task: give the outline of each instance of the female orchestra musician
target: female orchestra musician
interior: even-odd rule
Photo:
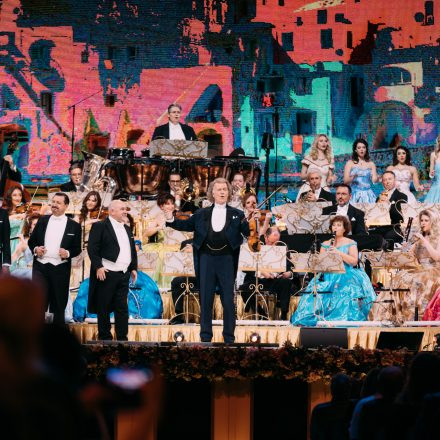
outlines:
[[[420,227],[420,233],[413,234],[415,241],[410,250],[415,256],[421,267],[413,269],[401,269],[393,279],[393,289],[409,289],[409,292],[394,290],[392,298],[396,312],[396,316],[390,315],[390,308],[382,305],[383,301],[389,300],[389,292],[380,293],[370,313],[370,320],[388,320],[392,319],[401,322],[414,319],[416,307],[419,316],[429,319],[436,307],[434,302],[428,306],[435,293],[440,288],[440,222],[438,216],[429,210],[421,210],[418,216]]]
[[[25,206],[24,193],[20,185],[13,185],[8,190],[2,207],[8,211],[10,226],[10,235],[11,239],[18,237],[21,233],[23,227],[23,223],[26,216]],[[18,239],[12,239],[11,242],[11,255],[14,253],[19,241]]]
[[[258,204],[256,195],[251,193],[247,193],[243,198],[243,202],[242,202],[244,209],[245,216],[247,219],[251,219],[251,217],[254,217],[254,212],[257,211],[258,212],[257,208]],[[257,218],[259,218],[258,233],[259,236],[264,236],[267,230],[270,226],[270,222],[272,215],[270,211],[264,211],[257,213]]]
[[[410,151],[405,146],[400,146],[393,150],[393,165],[388,166],[386,170],[394,172],[396,180],[396,188],[401,192],[407,195],[409,204],[417,204],[415,196],[411,193],[410,188],[411,181],[413,181],[416,191],[421,191],[425,188],[420,183],[417,168],[411,165],[411,158]]]
[[[433,151],[430,156],[430,170],[429,175],[433,182],[429,191],[424,201],[426,203],[440,203],[440,134],[436,140],[435,146]]]
[[[28,246],[28,240],[40,216],[39,214],[29,214],[24,221],[22,234],[19,234],[17,238],[18,240],[15,250],[11,257],[11,266],[10,271],[12,275],[21,278],[32,278],[32,273],[33,253]]]
[[[375,203],[376,200],[376,196],[372,189],[372,185],[379,180],[377,174],[376,165],[370,159],[368,148],[368,143],[366,140],[359,138],[354,141],[353,146],[352,159],[347,162],[344,168],[344,183],[351,185],[352,191],[352,196],[351,201],[354,203]]]
[[[351,230],[351,224],[346,216],[334,216],[330,222],[330,228],[335,237],[326,241],[321,245],[321,253],[333,252],[341,256],[344,264],[345,273],[325,273],[322,281],[316,281],[318,295],[316,301],[313,293],[315,280],[310,282],[301,298],[298,306],[290,321],[295,325],[316,325],[319,318],[328,321],[353,321],[366,320],[372,303],[376,296],[369,279],[363,269],[353,268],[358,262],[358,251],[356,242],[347,237]],[[321,294],[318,292],[327,292]]]
[[[320,134],[315,137],[310,150],[310,154],[303,157],[301,172],[301,179],[305,180],[309,171],[314,170],[318,170],[322,176],[321,186],[326,189],[336,180],[336,176],[333,174],[334,168],[334,158],[332,153],[331,142],[327,135],[323,134]],[[300,193],[309,191],[308,185],[306,182],[299,190]]]
[[[86,249],[89,235],[92,225],[96,222],[101,220],[107,216],[107,210],[101,209],[101,198],[99,192],[95,191],[91,191],[84,197],[80,211],[80,213],[74,216],[74,220],[81,225],[82,231],[82,253],[72,260],[72,269],[70,281],[70,287],[74,289],[79,287],[80,283],[89,276],[90,268],[90,260]]]

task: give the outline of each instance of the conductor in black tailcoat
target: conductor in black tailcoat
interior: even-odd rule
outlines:
[[[54,314],[53,321],[59,324],[64,324],[64,313],[68,300],[71,265],[71,259],[80,254],[81,250],[81,228],[79,224],[66,216],[65,212],[69,204],[69,197],[63,193],[56,193],[51,202],[52,215],[43,216],[39,218],[27,243],[34,256],[32,277],[40,280],[45,284],[50,311]]]
[[[193,249],[197,277],[199,281],[200,290],[201,318],[200,338],[202,342],[210,342],[212,338],[212,309],[215,289],[218,285],[220,288],[224,319],[223,336],[225,343],[233,343],[235,339],[234,333],[236,320],[234,302],[234,284],[237,270],[240,247],[243,241],[243,236],[249,236],[249,227],[243,212],[227,205],[232,195],[232,189],[230,184],[225,178],[216,178],[208,187],[208,199],[213,202],[212,206],[198,210],[187,220],[175,220],[172,212],[164,208],[167,226],[183,231],[194,232]]]
[[[93,224],[89,235],[88,246],[88,252],[91,262],[89,294],[88,299],[88,313],[97,313],[98,321],[98,340],[112,340],[111,330],[110,315],[114,311],[116,340],[127,341],[128,327],[128,305],[127,301],[130,278],[135,285],[137,277],[137,256],[132,230],[126,225],[127,215],[127,208],[126,203],[120,200],[113,200],[109,207],[109,217],[102,221]]]
[[[171,104],[168,108],[168,114],[169,122],[163,125],[156,127],[154,131],[152,136],[152,140],[160,139],[181,140],[197,140],[196,134],[194,130],[191,126],[185,124],[181,124],[179,121],[181,116],[182,108],[179,104]]]

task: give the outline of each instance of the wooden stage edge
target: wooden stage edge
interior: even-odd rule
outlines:
[[[425,326],[421,325],[397,327],[381,326],[369,326],[347,327],[348,343],[348,349],[358,346],[369,349],[375,349],[379,336],[381,332],[423,332],[421,350],[433,350],[436,343],[436,335],[440,333],[440,321],[438,326]],[[129,324],[128,340],[135,342],[173,342],[173,337],[176,332],[182,332],[186,342],[200,342],[199,334],[200,326],[195,324],[171,325],[161,323],[161,324]],[[261,338],[261,343],[268,343],[282,345],[288,340],[294,345],[300,345],[300,327],[288,325],[277,326],[271,325],[240,325],[235,328],[236,343],[248,343],[252,333],[258,333]],[[93,323],[70,323],[69,327],[81,343],[97,340],[97,325]],[[213,342],[223,342],[221,325],[213,325]]]

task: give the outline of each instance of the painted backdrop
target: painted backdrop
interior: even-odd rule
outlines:
[[[155,126],[166,122],[166,107],[173,101],[183,106],[184,120],[209,142],[210,155],[227,154],[240,145],[248,155],[263,157],[260,146],[263,132],[273,132],[277,142],[281,173],[286,177],[298,174],[301,158],[317,132],[329,134],[336,155],[349,154],[354,137],[361,135],[367,138],[373,151],[386,151],[392,137],[399,132],[406,144],[418,151],[417,160],[422,163],[439,132],[440,106],[440,1],[406,0],[308,0],[55,0],[2,0],[0,5],[0,141],[4,152],[15,135],[20,147],[13,153],[28,182],[34,176],[45,174],[60,180],[67,171],[73,143],[75,155],[81,149],[101,153],[112,147],[132,145],[138,150],[147,144]]]

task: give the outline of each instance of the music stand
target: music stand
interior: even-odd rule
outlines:
[[[194,261],[192,252],[165,252],[164,257],[164,262],[163,275],[177,277],[185,276],[185,282],[179,286],[185,289],[179,296],[176,301],[177,303],[183,296],[184,306],[184,310],[183,314],[185,318],[185,323],[188,324],[190,314],[200,318],[200,315],[189,311],[189,300],[191,295],[196,302],[200,311],[200,303],[193,290],[194,286],[193,282],[189,282],[189,277],[195,277]],[[182,314],[175,314],[172,318],[173,318]]]
[[[243,244],[240,249],[239,264],[238,263],[239,270],[246,271],[255,271],[255,284],[251,284],[249,288],[252,292],[250,296],[243,307],[245,308],[253,296],[255,299],[255,314],[245,315],[242,319],[248,319],[254,315],[257,321],[262,317],[268,319],[269,313],[269,308],[262,291],[263,285],[259,283],[260,277],[260,272],[281,273],[286,271],[286,260],[287,246],[283,244],[279,246],[275,245],[268,246],[263,244],[259,252],[252,252],[247,244]],[[267,318],[258,313],[258,299],[262,300],[267,312]]]
[[[318,273],[345,273],[345,267],[341,256],[335,252],[330,251],[319,253],[298,253],[294,251],[289,251],[289,259],[293,265],[292,272],[311,273],[313,274],[313,291],[309,293],[314,295],[314,300],[313,307],[315,315],[319,321],[321,317],[317,310],[317,302],[318,294],[323,294],[332,293],[329,291],[318,292],[317,287],[317,277]],[[325,320],[325,316],[322,316],[323,320]]]
[[[190,158],[206,158],[208,153],[208,142],[197,140],[178,140],[160,139],[152,140],[149,145],[150,157],[157,155],[157,156],[173,158],[173,157]]]
[[[368,259],[373,269],[385,269],[389,276],[390,280],[390,285],[389,289],[381,289],[381,291],[389,291],[391,300],[393,297],[393,292],[407,292],[411,289],[403,288],[393,288],[393,273],[392,269],[416,269],[421,266],[415,256],[412,252],[398,251],[391,252],[379,251],[362,252],[362,259]],[[391,313],[392,317],[396,315],[392,307]],[[398,325],[397,318],[393,322]]]

